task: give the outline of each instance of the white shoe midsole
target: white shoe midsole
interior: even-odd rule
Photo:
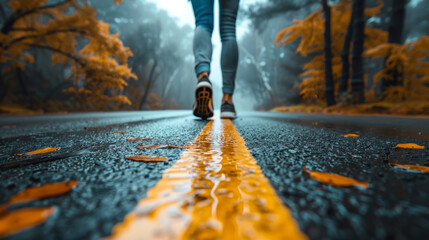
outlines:
[[[221,112],[221,118],[236,118],[236,113],[232,112]]]
[[[212,89],[212,87],[210,83],[206,81],[201,81],[203,82],[199,82],[197,85],[196,89],[200,88],[201,87],[210,87],[208,88]]]

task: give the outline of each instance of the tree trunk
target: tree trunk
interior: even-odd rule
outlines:
[[[352,69],[351,92],[354,103],[364,103],[365,99],[364,94],[364,79],[363,60],[362,55],[364,48],[365,32],[364,34],[365,26],[365,15],[364,17],[365,0],[354,0],[355,15],[354,26],[353,39],[354,39],[353,43],[352,58]]]
[[[165,107],[168,102],[168,94],[171,86],[179,72],[180,72],[181,66],[179,66],[173,73],[169,78],[163,92],[162,97],[163,102],[162,103],[162,108],[165,109]]]
[[[155,78],[153,76],[156,68],[158,64],[158,62],[155,58],[153,66],[149,75],[148,82],[146,86],[145,91],[139,106],[139,110],[143,110],[142,109],[144,105],[147,100],[149,93],[150,88]]]
[[[16,73],[18,80],[20,88],[20,93],[26,96],[28,96],[28,90],[24,80],[24,77],[21,69],[18,68],[16,71]]]
[[[388,29],[388,42],[392,43],[403,44],[403,31],[405,18],[405,14],[406,0],[393,0],[392,7],[392,11],[390,17],[390,21]],[[402,84],[402,74],[397,70],[399,66],[396,66],[393,71],[388,71],[387,73],[390,77],[387,79],[382,79],[382,89],[384,93],[387,89],[392,86],[397,86]],[[384,67],[386,67],[386,63],[387,57],[385,60]]]
[[[8,89],[4,81],[4,75],[1,68],[0,69],[0,104],[4,98],[5,97],[7,93],[7,89]]]
[[[353,24],[355,17],[355,3],[353,3],[352,10],[352,12],[349,24],[347,30],[346,36],[345,36],[343,49],[341,53],[342,67],[342,74],[339,83],[339,89],[338,96],[344,95],[343,94],[347,91],[349,87],[348,84],[350,68],[350,64],[349,60],[350,54],[350,48],[353,36]]]
[[[332,63],[331,40],[331,9],[328,4],[326,0],[322,0],[322,5],[325,18],[324,46],[325,64],[325,92],[327,104],[327,106],[331,106],[335,104],[334,90],[332,70]]]

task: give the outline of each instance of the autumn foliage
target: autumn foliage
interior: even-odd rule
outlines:
[[[429,36],[423,36],[417,40],[403,44],[385,43],[370,49],[365,52],[365,56],[376,58],[386,58],[386,67],[374,76],[375,83],[378,83],[382,78],[384,79],[391,80],[392,76],[389,72],[398,71],[398,75],[402,76],[398,85],[396,86],[390,86],[384,93],[387,99],[392,101],[415,100],[429,100],[429,62],[427,61],[429,56]]]
[[[301,40],[296,52],[304,56],[310,55],[314,56],[311,61],[303,66],[304,72],[299,76],[304,79],[299,85],[300,93],[303,99],[315,99],[319,102],[324,101],[325,97],[324,75],[325,71],[323,47],[324,47],[324,18],[322,9],[320,8],[301,21],[294,18],[294,24],[281,30],[277,35],[274,43],[285,46],[299,39]],[[343,0],[337,4],[331,5],[331,40],[332,38],[331,50],[333,57],[332,62],[333,78],[335,82],[335,92],[338,88],[338,80],[341,76],[341,53],[344,43],[344,39],[351,16],[352,10],[352,1],[348,0]],[[365,28],[365,48],[373,48],[387,41],[387,33],[379,29],[368,27]],[[383,4],[381,1],[378,6],[374,8],[369,8],[364,11],[367,16],[373,16],[379,13]]]
[[[70,68],[69,74],[65,79],[72,81],[75,87],[67,89],[66,91],[81,95],[87,100],[99,105],[108,103],[131,104],[128,98],[121,94],[129,79],[136,77],[126,63],[132,53],[129,48],[125,47],[119,38],[119,34],[110,34],[109,25],[96,19],[97,11],[88,5],[86,0],[65,0],[53,2],[45,0],[11,0],[7,3],[13,12],[4,23],[0,33],[0,63],[3,67],[3,72],[13,71],[18,68],[24,70],[26,64],[34,62],[34,58],[29,50],[36,48],[50,50],[52,54],[52,64],[67,64]],[[122,0],[113,0],[118,4]]]
[[[387,44],[388,33],[382,30],[365,26],[365,47],[367,50],[364,56],[379,57],[388,57],[387,63],[387,68],[381,71],[375,78],[375,85],[382,76],[387,77],[385,73],[395,66],[399,63],[401,64],[405,79],[402,86],[395,87],[389,90],[392,95],[399,95],[403,98],[408,98],[412,96],[422,96],[420,91],[428,91],[423,88],[419,88],[427,81],[427,77],[420,77],[425,72],[423,70],[427,63],[420,63],[427,55],[427,39],[423,38],[416,42],[403,45]],[[324,92],[324,59],[323,48],[324,18],[322,9],[318,9],[303,20],[294,20],[294,24],[280,31],[275,40],[276,44],[285,46],[299,39],[301,40],[296,52],[304,56],[314,55],[311,61],[305,64],[303,68],[304,72],[300,75],[304,80],[299,84],[300,93],[303,99],[315,99],[319,102],[325,99]],[[333,76],[335,83],[335,90],[338,91],[338,80],[341,76],[341,51],[343,48],[345,37],[352,13],[352,1],[348,0],[343,0],[336,4],[331,5],[332,17],[332,42],[331,49],[333,56],[332,62]],[[378,6],[365,9],[365,15],[369,17],[373,17],[380,13],[381,9],[384,5],[383,1],[378,1]]]

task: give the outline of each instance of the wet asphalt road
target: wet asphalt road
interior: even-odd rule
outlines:
[[[286,205],[290,208],[302,231],[312,239],[429,239],[429,174],[418,173],[393,167],[387,163],[396,163],[429,166],[429,119],[418,118],[337,116],[333,115],[265,113],[250,112],[241,114],[234,124],[272,185]],[[79,186],[66,195],[15,206],[11,209],[32,206],[56,206],[57,210],[54,216],[40,226],[13,236],[9,239],[97,239],[108,236],[113,226],[123,218],[161,177],[162,171],[170,167],[180,156],[182,149],[152,149],[138,150],[135,146],[157,144],[186,145],[196,137],[206,123],[192,117],[189,111],[165,111],[161,112],[134,112],[5,117],[0,117],[0,126],[7,126],[12,128],[0,128],[0,202],[5,202],[12,196],[27,187],[62,181],[79,180]],[[322,184],[312,179],[302,169],[303,165],[311,170],[334,173],[369,182],[370,189],[342,188]],[[144,154],[168,157],[174,161],[147,164],[125,160],[124,156]],[[17,154],[46,147],[60,147],[60,150],[49,154],[26,157]],[[409,142],[425,146],[424,150],[400,150],[392,149],[396,144]],[[127,137],[154,138],[144,142],[126,142]],[[344,138],[339,136],[347,132],[362,135],[358,138]]]

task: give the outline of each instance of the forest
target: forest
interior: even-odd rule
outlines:
[[[426,17],[429,1],[415,0],[267,0],[254,3],[240,9],[238,25],[246,25],[247,29],[239,38],[240,57],[235,98],[240,100],[237,107],[246,109],[286,111],[304,111],[318,109],[333,111],[348,109],[388,112],[390,108],[401,108],[393,113],[419,114],[429,111],[429,22]],[[88,111],[183,109],[190,109],[193,103],[194,65],[192,50],[193,26],[178,24],[176,19],[152,2],[140,0],[8,0],[0,2],[0,113],[30,112],[34,113]]]

